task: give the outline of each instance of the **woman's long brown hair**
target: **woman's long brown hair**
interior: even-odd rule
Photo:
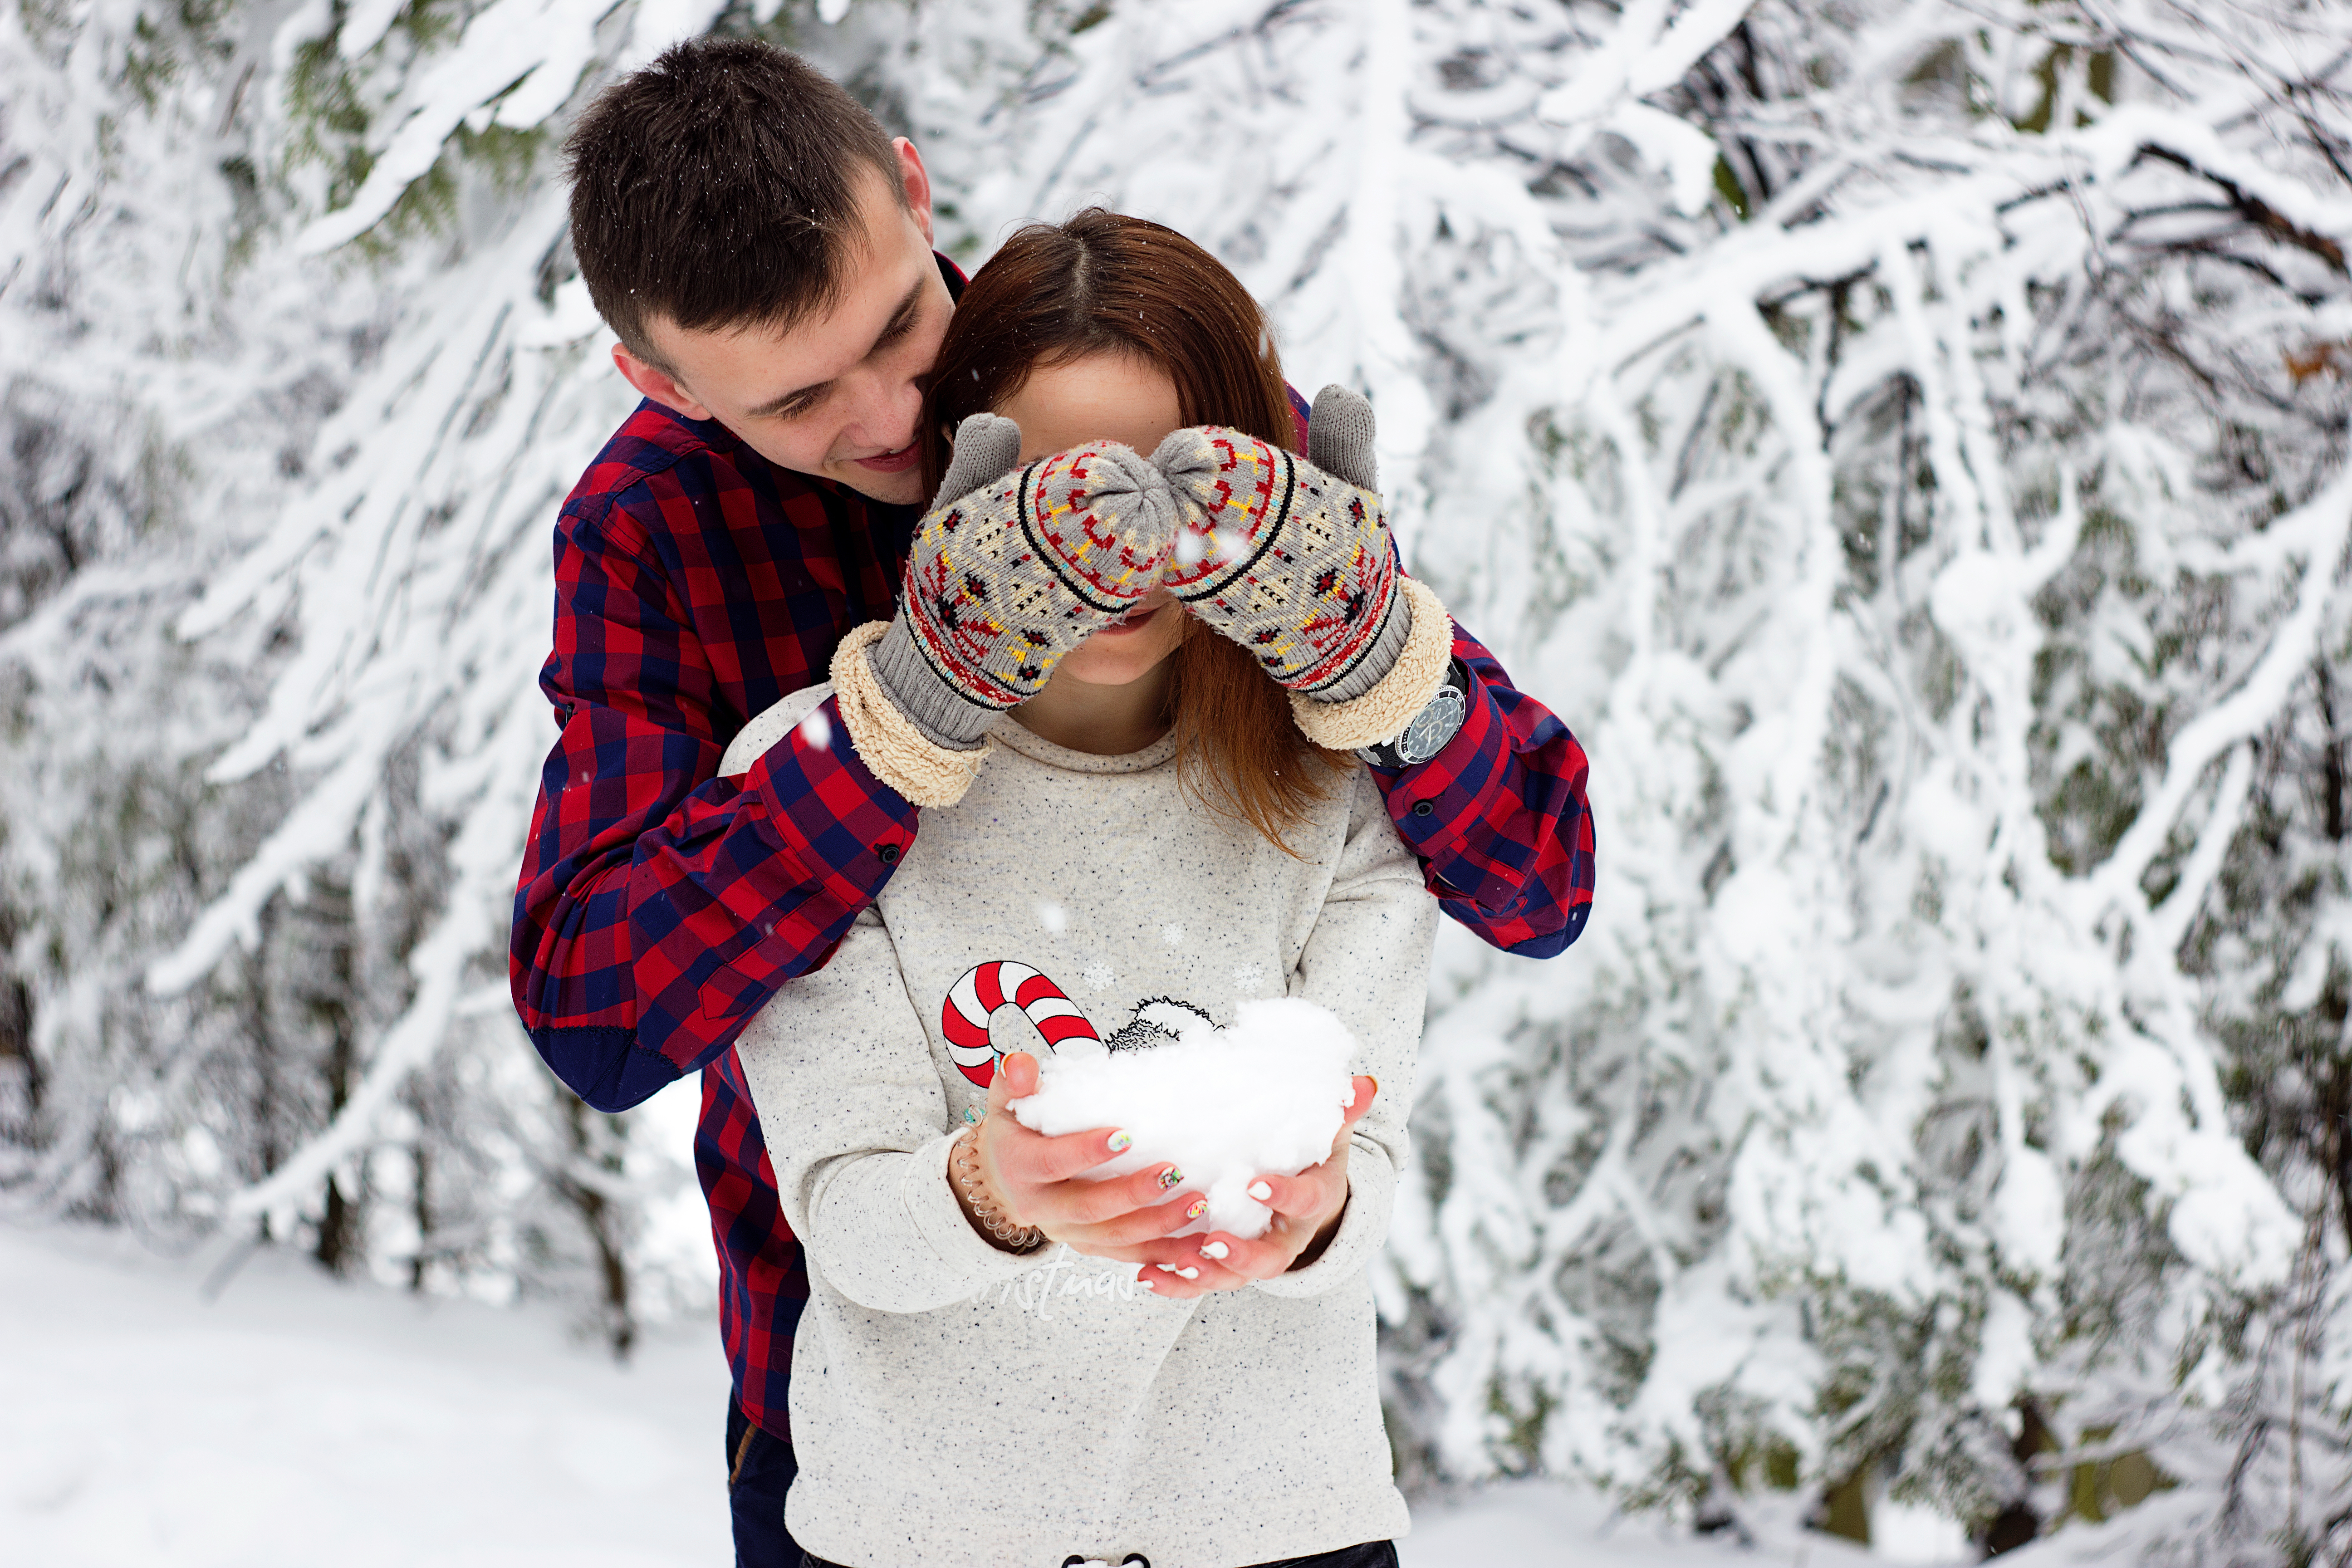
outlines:
[[[1185,424],[1226,426],[1295,452],[1297,431],[1270,327],[1252,297],[1223,265],[1183,236],[1155,223],[1092,207],[1058,226],[1033,225],[1013,235],[970,282],[954,312],[933,373],[922,429],[925,489],[937,487],[949,462],[953,429],[968,415],[996,408],[1017,393],[1035,368],[1107,353],[1141,360],[1169,375]],[[1297,728],[1285,693],[1245,650],[1185,616],[1167,698],[1181,776],[1197,797],[1243,820],[1279,848],[1349,758],[1310,744]]]

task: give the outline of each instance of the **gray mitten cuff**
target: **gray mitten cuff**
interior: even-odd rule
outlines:
[[[923,654],[907,616],[902,614],[888,624],[888,630],[874,647],[869,661],[874,680],[916,729],[933,743],[954,751],[976,747],[1002,709],[982,704],[942,676]]]
[[[830,668],[839,710],[857,756],[876,777],[919,807],[950,806],[960,801],[994,742],[986,741],[970,749],[947,748],[935,742],[912,722],[897,698],[883,689],[872,668],[872,655],[887,634],[884,623],[875,622],[854,629],[840,644]]]
[[[1444,686],[1453,658],[1453,622],[1434,592],[1414,579],[1399,577],[1400,597],[1410,603],[1411,633],[1387,677],[1352,700],[1345,702],[1322,702],[1295,692],[1290,696],[1293,717],[1302,733],[1317,744],[1345,752],[1394,741]]]
[[[1313,700],[1326,705],[1351,701],[1372,690],[1395,668],[1407,646],[1414,624],[1413,599],[1409,594],[1398,593],[1389,599],[1389,613],[1361,658],[1338,679],[1322,688],[1302,693]]]

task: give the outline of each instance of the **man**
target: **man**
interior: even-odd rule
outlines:
[[[799,1246],[781,1219],[765,1140],[730,1045],[779,987],[821,965],[918,837],[922,805],[949,804],[976,762],[988,693],[937,686],[906,650],[866,669],[847,712],[837,695],[734,779],[715,777],[725,746],[751,715],[825,678],[847,633],[867,622],[892,621],[921,496],[917,436],[923,385],[962,279],[932,250],[929,182],[915,147],[889,138],[847,94],[790,55],[740,39],[683,44],[600,97],[572,134],[572,238],[584,279],[618,342],[614,364],[646,399],[588,468],[559,516],[554,649],[541,678],[562,731],[546,764],[517,898],[509,969],[518,1013],[550,1067],[594,1107],[615,1111],[698,1069],[704,1091],[696,1155],[721,1264],[721,1325],[735,1379],[727,1444],[740,1563],[793,1568],[801,1559],[782,1529],[782,1496],[793,1472],[785,1400],[793,1333],[807,1288]],[[1401,733],[1356,737],[1445,910],[1493,945],[1538,957],[1558,953],[1581,931],[1593,883],[1582,752],[1555,718],[1517,691],[1481,646],[1438,617],[1438,657]],[[1337,736],[1349,704],[1301,707]],[[1362,675],[1394,703],[1398,684],[1375,662]]]

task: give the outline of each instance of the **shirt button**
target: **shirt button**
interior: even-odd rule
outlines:
[[[894,865],[899,858],[900,850],[896,844],[884,843],[875,847],[875,854],[884,865]]]
[[[1418,817],[1426,817],[1432,815],[1434,808],[1433,803],[1424,799],[1414,804],[1412,808],[1412,815]]]

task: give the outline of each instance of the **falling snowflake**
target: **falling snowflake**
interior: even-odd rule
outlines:
[[[1096,963],[1084,969],[1080,976],[1082,983],[1093,990],[1098,992],[1109,990],[1116,984],[1116,973],[1108,963]]]
[[[1048,933],[1058,934],[1067,927],[1068,916],[1066,910],[1057,904],[1048,901],[1039,903],[1036,907],[1036,914],[1039,924]]]
[[[832,725],[821,707],[810,711],[798,726],[799,731],[805,742],[814,748],[821,750],[829,749],[833,737]]]
[[[1183,943],[1186,934],[1185,928],[1181,924],[1171,922],[1161,926],[1160,934],[1164,942],[1172,947],[1179,946]]]

